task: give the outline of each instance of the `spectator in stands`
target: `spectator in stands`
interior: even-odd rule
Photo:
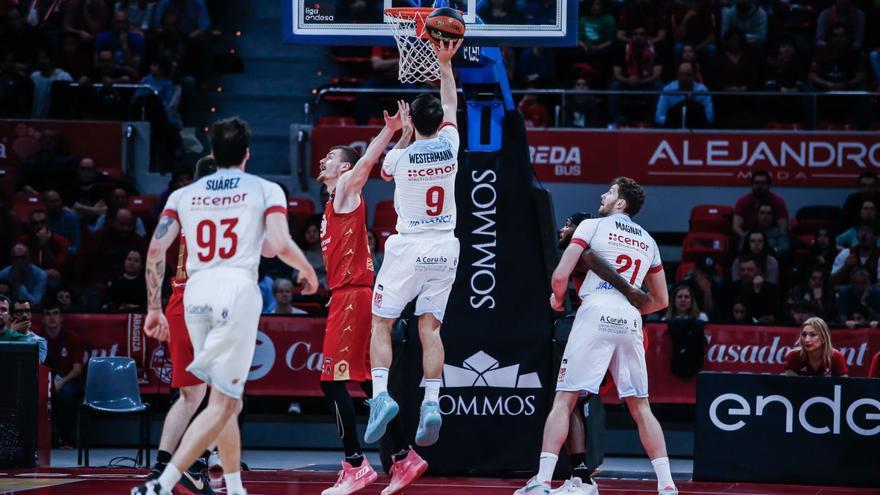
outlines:
[[[9,254],[12,247],[19,237],[20,229],[20,219],[6,206],[6,199],[2,193],[0,193],[0,266],[6,266],[10,263]]]
[[[171,59],[166,56],[161,56],[150,64],[150,73],[140,81],[140,84],[146,85],[152,88],[157,94],[164,108],[169,123],[179,130],[182,126],[182,122],[179,109],[182,91],[181,87],[173,82],[170,77],[172,73],[173,67]]]
[[[384,260],[384,254],[378,251],[378,244],[377,239],[375,234],[372,230],[368,228],[367,231],[367,236],[369,249],[372,256],[374,269],[374,273],[378,273]]]
[[[730,321],[732,324],[743,325],[753,325],[759,322],[751,316],[749,309],[745,302],[741,301],[735,301],[731,307],[730,316]]]
[[[107,208],[107,212],[98,217],[94,226],[90,227],[90,231],[94,232],[104,228],[108,217],[114,217],[119,209],[127,209],[129,204],[129,194],[124,188],[115,188],[108,199]],[[137,235],[146,237],[147,234],[144,222],[140,217],[135,217],[135,231]]]
[[[298,315],[307,314],[307,312],[293,306],[292,301],[294,289],[294,284],[290,279],[280,278],[274,281],[272,285],[272,291],[275,303],[274,308],[269,314],[284,315]]]
[[[671,299],[672,303],[668,308],[666,313],[662,320],[667,321],[678,318],[690,318],[705,322],[709,321],[708,317],[705,313],[701,311],[693,290],[688,284],[683,284],[675,288]]]
[[[523,115],[525,122],[527,128],[544,128],[551,124],[551,120],[550,113],[545,105],[535,95],[529,94],[525,94],[518,104],[518,108]]]
[[[702,69],[693,44],[685,43],[682,48],[679,60],[679,63],[684,63],[686,62],[691,63],[694,69],[694,81],[701,84],[705,84],[703,77]]]
[[[676,2],[676,7],[671,17],[671,24],[675,41],[674,54],[676,60],[686,60],[682,57],[685,46],[690,45],[695,53],[705,62],[712,62],[717,54],[717,25],[711,2],[707,0],[685,0],[680,3]],[[698,81],[703,82],[698,77]]]
[[[599,126],[598,111],[595,97],[588,94],[577,94],[567,100],[565,110],[566,112],[564,125],[569,127],[584,128],[593,128]],[[582,76],[576,79],[572,88],[577,91],[585,91],[590,89],[586,78]]]
[[[849,274],[849,285],[842,286],[838,289],[837,298],[837,305],[839,321],[847,321],[852,313],[858,308],[864,306],[869,308],[875,314],[880,308],[880,288],[871,286],[869,272],[863,268],[856,268]]]
[[[0,342],[20,342],[24,340],[24,336],[21,334],[11,329],[9,325],[11,320],[11,301],[6,295],[0,294]]]
[[[716,305],[716,299],[723,295],[723,289],[722,280],[717,271],[715,261],[712,257],[708,256],[695,263],[695,268],[686,274],[683,283],[690,285],[693,290],[697,303],[713,320],[723,318],[723,310],[720,305]]]
[[[766,280],[757,259],[753,255],[743,254],[738,259],[738,280],[732,283],[732,300],[744,303],[750,315],[757,319],[758,323],[765,324],[775,323],[780,313],[780,296],[778,286]]]
[[[53,285],[58,285],[61,280],[62,274],[66,266],[69,252],[69,242],[63,237],[53,232],[49,226],[47,210],[37,209],[30,213],[28,228],[28,233],[23,234],[17,241],[28,248],[35,265],[43,269],[49,278],[48,282]]]
[[[16,297],[24,298],[36,305],[41,303],[46,290],[47,278],[46,272],[31,262],[30,252],[26,246],[20,243],[14,245],[11,251],[11,265],[0,271],[0,279],[8,280],[12,287],[12,294]]]
[[[142,72],[147,72],[151,63],[160,57],[165,56],[171,59],[178,75],[193,75],[192,69],[187,62],[190,58],[188,40],[180,31],[180,18],[175,10],[167,10],[161,18],[156,18],[161,24],[161,31],[148,36],[142,68]]]
[[[847,319],[844,323],[845,327],[851,329],[862,327],[878,328],[879,323],[877,313],[867,306],[862,305],[857,307],[848,315]]]
[[[756,49],[761,50],[765,43],[767,36],[768,23],[766,11],[753,0],[736,0],[734,5],[727,7],[722,10],[722,25],[721,34],[725,40],[729,31],[736,29],[744,34],[746,44],[750,47]]]
[[[29,78],[29,64],[14,60],[12,54],[7,54],[4,59],[0,60],[0,110],[5,118],[21,118],[25,119],[30,116],[32,109],[31,101],[33,92],[33,84]]]
[[[210,27],[210,20],[208,10],[205,4],[204,0],[160,0],[157,5],[155,11],[155,19],[161,21],[167,11],[174,11],[178,16],[180,20],[180,31],[191,39],[206,38]],[[162,24],[154,26],[158,31],[165,27]]]
[[[28,23],[17,6],[7,9],[4,21],[0,30],[0,58],[5,59],[10,55],[12,60],[27,66],[33,64],[39,51],[48,47],[46,38],[39,29]]]
[[[667,17],[665,11],[652,0],[633,0],[626,3],[620,15],[620,21],[618,25],[617,39],[625,44],[631,42],[636,28],[643,27],[650,43],[658,50],[663,50],[667,39]]]
[[[823,227],[818,229],[815,233],[810,249],[810,253],[804,258],[800,264],[799,271],[806,270],[815,265],[819,265],[823,267],[826,274],[830,274],[833,262],[838,253],[828,229]]]
[[[870,199],[862,201],[859,213],[858,224],[871,223],[877,226],[877,213],[875,200]],[[839,250],[856,246],[858,242],[858,229],[855,227],[851,227],[836,237],[836,244]],[[880,239],[878,239],[877,243],[880,243]]]
[[[810,318],[817,316],[817,311],[815,307],[812,303],[804,301],[796,301],[788,305],[788,310],[783,325],[799,327]]]
[[[95,52],[109,51],[113,53],[117,67],[128,73],[134,73],[140,66],[142,57],[144,53],[144,38],[141,33],[130,30],[127,12],[123,10],[118,10],[113,13],[113,18],[110,29],[99,34],[95,43]]]
[[[798,52],[795,40],[791,37],[784,37],[779,43],[776,54],[768,57],[765,67],[765,89],[769,91],[778,91],[784,93],[802,91],[806,85],[808,75],[807,70],[808,64]]]
[[[794,347],[785,357],[785,369],[784,374],[790,376],[848,376],[848,369],[843,354],[833,348],[829,328],[826,322],[820,318],[815,317],[809,319],[802,325],[800,335]]]
[[[36,334],[32,330],[32,312],[30,303],[25,299],[19,298],[12,301],[11,320],[9,324],[11,330],[20,334],[24,337],[22,341],[36,344],[38,347],[39,363],[44,363],[47,356],[47,343],[46,339]]]
[[[132,67],[117,64],[113,51],[109,50],[101,50],[96,53],[94,73],[92,79],[93,82],[103,84],[114,84],[129,83],[138,78],[137,71]]]
[[[307,259],[316,271],[320,288],[326,290],[327,284],[327,275],[321,248],[320,231],[321,219],[320,215],[316,215],[315,217],[311,218],[302,232],[300,245]],[[298,272],[294,269],[292,279],[298,279]]]
[[[748,233],[741,247],[739,257],[735,259],[732,266],[734,267],[731,274],[731,280],[735,282],[740,279],[740,271],[735,269],[740,265],[739,260],[746,257],[752,257],[757,261],[764,277],[768,282],[779,285],[779,264],[777,259],[772,253],[765,233],[759,230],[755,230]]]
[[[49,129],[42,132],[39,138],[39,149],[24,162],[19,179],[19,188],[24,192],[36,194],[51,190],[61,190],[70,186],[77,166],[76,158],[69,153],[65,140],[58,131]]]
[[[143,254],[136,250],[130,250],[123,262],[121,273],[113,280],[109,281],[106,286],[104,309],[115,311],[124,311],[131,312],[144,310],[146,306],[146,284],[144,272]]]
[[[104,28],[107,24],[109,17],[109,10],[106,3],[102,0],[70,0],[65,4],[63,26],[65,31],[77,34],[83,42],[92,42]]]
[[[840,251],[834,260],[831,273],[831,281],[833,286],[837,286],[849,279],[852,271],[862,267],[868,272],[872,284],[877,283],[880,272],[880,265],[877,260],[880,256],[880,249],[877,245],[875,225],[869,222],[861,224],[858,228],[858,244],[851,248],[846,248]]]
[[[864,52],[851,47],[849,29],[844,24],[836,24],[831,30],[831,39],[829,45],[818,47],[811,64],[809,80],[814,90],[822,92],[829,91],[856,91],[866,89],[866,62]],[[861,129],[866,129],[870,118],[870,103],[862,96],[841,96],[832,98],[819,99],[819,112],[831,120],[853,123]]]
[[[87,240],[83,243],[78,256],[78,281],[85,283],[103,283],[112,278],[114,274],[114,269],[119,266],[132,250],[142,253],[146,252],[147,242],[144,237],[135,233],[135,218],[129,209],[119,209],[114,218],[109,218],[108,224],[103,228],[97,231]]]
[[[617,29],[614,18],[609,12],[609,7],[606,0],[592,0],[589,4],[590,8],[585,15],[581,16],[579,22],[578,43],[583,55],[576,59],[584,61],[592,67],[594,71],[606,72],[610,66],[610,61],[613,50],[613,45],[617,36]]]
[[[511,0],[490,0],[490,1],[482,3],[477,12],[481,19],[487,24],[519,24],[523,21],[521,13],[516,8],[511,5]]]
[[[68,313],[76,312],[77,308],[74,304],[74,298],[70,289],[63,286],[55,290],[54,297],[49,298],[52,301],[56,301],[60,306],[63,312]]]
[[[77,414],[82,388],[81,378],[83,374],[83,349],[78,338],[63,329],[63,315],[59,303],[49,300],[43,307],[41,335],[48,341],[48,350],[46,365],[51,368],[53,384],[53,423],[59,433],[53,438],[53,444],[69,447],[75,444],[75,437]]]
[[[122,11],[126,12],[128,22],[131,29],[142,33],[148,31],[153,18],[156,3],[149,0],[117,0],[114,5],[114,12]]]
[[[761,64],[751,48],[744,43],[745,38],[739,29],[731,29],[724,34],[724,49],[719,57],[717,65],[717,85],[725,91],[738,92],[750,91],[758,88],[761,83]],[[742,107],[742,101],[735,103]]]
[[[753,230],[757,225],[758,204],[769,202],[773,205],[778,227],[784,230],[788,230],[789,214],[784,199],[770,191],[772,181],[769,173],[763,170],[756,170],[751,173],[751,192],[739,198],[736,202],[733,221],[733,231],[741,238],[745,236],[748,230]]]
[[[49,115],[52,82],[60,81],[65,81],[72,82],[72,76],[60,68],[55,67],[47,50],[41,50],[37,57],[36,70],[29,76],[34,85],[34,90],[31,117],[35,119],[46,119]]]
[[[865,31],[865,13],[855,5],[852,0],[834,0],[833,5],[822,10],[819,15],[816,24],[816,30],[815,43],[817,47],[826,46],[830,44],[829,37],[833,35],[832,28],[836,25],[844,25],[851,34],[850,43],[851,48],[860,49],[863,47]]]
[[[67,240],[69,253],[75,254],[80,244],[81,234],[79,220],[78,216],[70,209],[64,208],[61,196],[57,191],[49,190],[44,195],[44,201],[46,206],[47,220],[49,229],[55,234],[62,236]]]
[[[712,122],[714,117],[711,97],[708,93],[708,89],[705,85],[695,82],[694,65],[689,62],[683,62],[678,66],[677,80],[670,83],[665,86],[657,104],[655,119],[655,123],[660,126],[673,127],[705,127]],[[685,118],[681,116],[683,109],[686,109]],[[688,93],[688,95],[680,94],[682,92]]]
[[[556,11],[557,9],[556,0],[536,0],[527,3],[524,13],[525,23],[533,25],[541,25],[554,24],[556,21]]]
[[[556,84],[556,53],[553,49],[548,49],[536,45],[523,51],[516,66],[516,79],[518,84],[522,87],[545,87]]]
[[[106,197],[107,193],[106,189],[97,183],[97,169],[93,159],[87,157],[81,159],[77,168],[76,180],[68,186],[68,190],[62,196],[70,207],[78,214],[81,224],[93,225],[97,218],[107,211]]]
[[[841,224],[843,228],[849,228],[860,222],[862,205],[865,200],[873,200],[875,207],[880,203],[880,189],[878,189],[878,177],[873,171],[867,170],[860,173],[858,180],[858,190],[848,195],[842,208],[841,215]]]
[[[12,296],[12,290],[11,283],[6,279],[0,279],[0,294],[8,298]]]
[[[89,76],[94,73],[94,53],[84,47],[81,38],[77,34],[68,32],[63,35],[59,53],[57,58],[59,67],[69,74],[73,79],[81,84],[87,84],[89,81]]]
[[[622,45],[613,64],[613,79],[610,86],[612,91],[642,90],[662,90],[662,84],[660,78],[662,71],[662,64],[660,57],[652,43],[648,39],[646,28],[642,26],[636,26],[631,33],[630,40]],[[620,112],[620,96],[616,94],[610,94],[608,100],[609,117],[615,125],[623,122],[623,117]]]
[[[820,316],[827,321],[833,321],[838,318],[836,297],[833,290],[831,290],[825,268],[821,265],[815,265],[807,272],[805,282],[796,286],[791,289],[789,297],[789,304],[793,304],[797,302],[805,302],[811,304],[815,309],[817,316]]]
[[[777,217],[773,203],[766,200],[758,205],[756,229],[764,233],[767,241],[767,245],[781,258],[786,258],[791,250],[789,235],[788,231],[780,227],[776,221]]]

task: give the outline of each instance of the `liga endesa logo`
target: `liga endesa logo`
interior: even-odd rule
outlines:
[[[840,435],[842,425],[846,425],[851,431],[861,436],[880,436],[880,401],[873,398],[864,397],[845,404],[841,401],[841,385],[835,385],[830,398],[823,395],[816,395],[797,405],[783,395],[776,395],[747,397],[736,393],[724,393],[713,399],[708,412],[710,420],[714,426],[723,431],[732,432],[748,427],[748,419],[752,416],[767,416],[778,422],[779,427],[784,427],[786,433],[793,433],[795,425],[809,433],[817,435]],[[810,409],[829,408],[832,414],[831,424],[817,424],[808,417]]]
[[[497,416],[516,416],[523,415],[530,416],[535,414],[536,394],[522,390],[540,390],[542,386],[537,372],[520,374],[520,364],[515,364],[502,367],[498,360],[483,351],[479,351],[463,361],[463,367],[444,364],[443,377],[443,388],[448,389],[456,389],[440,396],[439,402],[442,415]]]

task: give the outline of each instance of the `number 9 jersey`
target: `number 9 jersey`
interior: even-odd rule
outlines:
[[[186,241],[188,255],[185,269],[190,277],[201,271],[218,267],[243,269],[253,273],[253,279],[256,280],[265,228],[265,216],[273,212],[287,213],[286,200],[281,186],[235,168],[224,168],[172,193],[162,214],[174,217],[181,225],[181,230]]]
[[[417,140],[405,149],[394,149],[388,152],[383,163],[382,176],[394,178],[395,186],[394,206],[398,217],[396,227],[398,233],[405,234],[425,232],[454,232],[456,220],[455,192],[454,188],[457,169],[457,158],[459,147],[459,137],[456,125],[445,121],[439,128],[436,138]]]

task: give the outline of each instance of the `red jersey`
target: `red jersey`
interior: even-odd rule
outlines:
[[[837,376],[846,375],[849,373],[844,355],[834,348],[830,366],[822,366],[817,370],[813,370],[810,366],[806,356],[802,356],[799,350],[796,349],[789,352],[785,358],[785,370],[790,370],[801,376]]]
[[[372,256],[369,250],[366,228],[366,209],[364,199],[360,197],[360,204],[353,212],[342,214],[336,213],[333,208],[333,196],[325,205],[321,230],[321,247],[327,272],[328,287],[331,291],[348,286],[357,286],[372,287],[374,279],[374,269]]]

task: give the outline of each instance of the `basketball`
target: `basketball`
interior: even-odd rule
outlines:
[[[429,15],[425,22],[425,27],[430,38],[433,42],[438,43],[445,41],[453,41],[461,39],[464,35],[465,31],[465,22],[459,11],[446,7],[437,9]]]

